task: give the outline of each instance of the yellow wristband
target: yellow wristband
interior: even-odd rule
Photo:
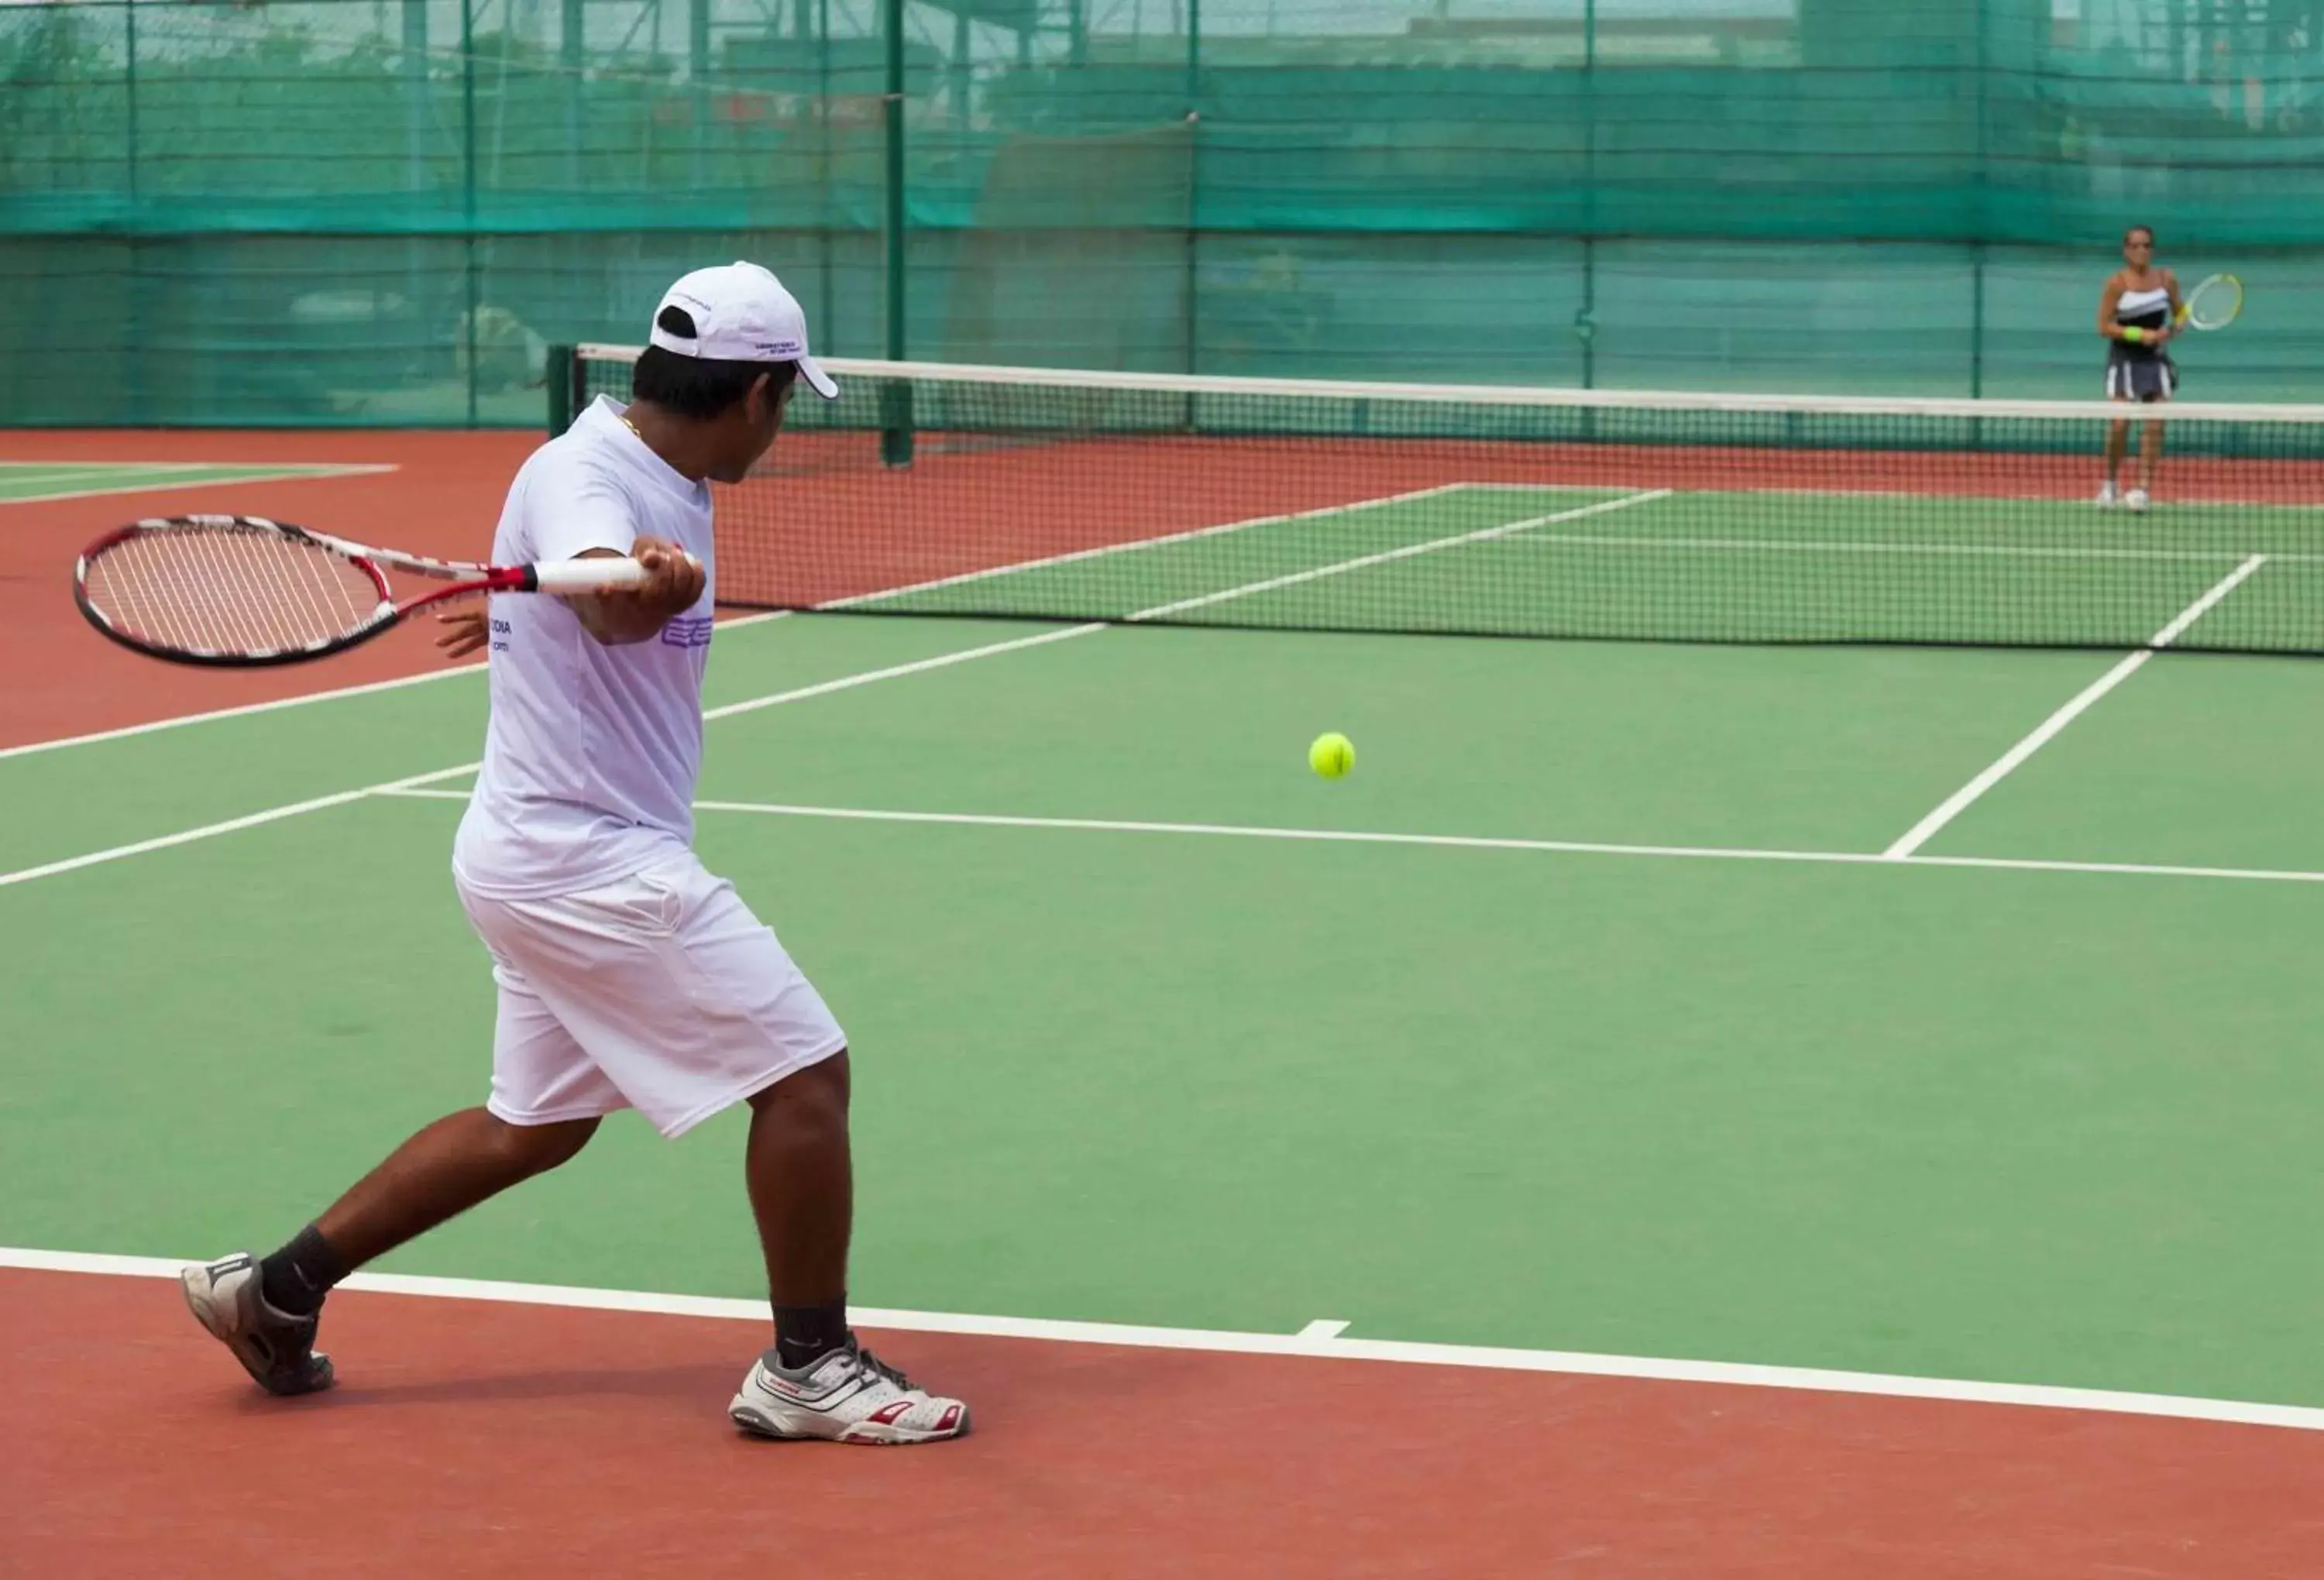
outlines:
[[[2120,337],[2124,342],[2135,344],[2144,341],[2145,337],[2144,330],[2136,326],[2125,326],[2120,331]]]

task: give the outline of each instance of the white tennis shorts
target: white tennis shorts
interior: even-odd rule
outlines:
[[[466,912],[492,955],[499,993],[489,1110],[512,1125],[544,1125],[634,1107],[666,1136],[676,1137],[710,1116],[844,1048],[846,1037],[818,992],[734,891],[687,850],[605,886],[544,899],[505,900],[482,896],[456,883]]]

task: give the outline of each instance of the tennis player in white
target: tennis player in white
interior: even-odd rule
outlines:
[[[574,1158],[608,1113],[632,1107],[672,1138],[737,1102],[752,1107],[745,1174],[766,1261],[776,1339],[748,1373],[729,1408],[736,1424],[761,1436],[897,1445],[957,1438],[970,1426],[965,1404],[924,1392],[859,1346],[847,1322],[844,1284],[852,1216],[848,1055],[841,1026],[769,929],[693,854],[691,807],[702,747],[701,685],[713,630],[714,541],[707,481],[740,482],[772,444],[798,380],[828,399],[837,389],[809,354],[801,308],[767,270],[742,262],[687,274],[663,298],[626,407],[603,397],[525,464],[511,488],[493,550],[494,564],[634,554],[653,574],[635,592],[583,599],[496,596],[484,614],[449,618],[442,646],[456,656],[489,645],[491,712],[484,764],[454,846],[455,887],[492,960],[499,997],[489,1101],[425,1127],[272,1256],[237,1254],[183,1272],[189,1305],[265,1390],[288,1396],[330,1386],[332,1364],[312,1349],[324,1296],[348,1272],[504,1190]]]

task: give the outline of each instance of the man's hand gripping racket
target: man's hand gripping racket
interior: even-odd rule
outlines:
[[[425,610],[493,592],[542,592],[568,597],[622,595],[674,612],[700,595],[702,568],[673,546],[641,538],[635,557],[588,557],[515,566],[445,561],[365,546],[263,518],[199,515],[147,519],[113,532],[88,547],[75,565],[75,601],[94,627],[115,642],[152,657],[195,665],[261,666],[302,662],[348,650]],[[385,572],[392,569],[446,584],[397,602]],[[440,644],[458,656],[483,644],[460,645],[465,620]]]

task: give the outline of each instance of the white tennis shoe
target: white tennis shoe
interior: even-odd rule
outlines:
[[[224,1343],[254,1379],[271,1394],[290,1396],[322,1391],[333,1385],[334,1370],[328,1356],[312,1350],[318,1325],[316,1317],[298,1318],[276,1309],[263,1300],[256,1259],[245,1251],[208,1263],[186,1267],[180,1273],[181,1289],[191,1312],[212,1336]]]
[[[2118,502],[2116,484],[2110,480],[2103,483],[2094,501],[2098,507],[2103,509],[2112,508]]]
[[[2124,507],[2132,511],[2145,511],[2149,505],[2149,498],[2146,489],[2134,487],[2124,497]]]
[[[744,1431],[761,1437],[787,1439],[818,1439],[872,1445],[909,1445],[945,1440],[966,1435],[970,1425],[969,1408],[959,1400],[933,1395],[914,1387],[901,1373],[878,1360],[853,1340],[799,1369],[784,1368],[773,1348],[760,1356],[730,1405],[729,1417]]]

